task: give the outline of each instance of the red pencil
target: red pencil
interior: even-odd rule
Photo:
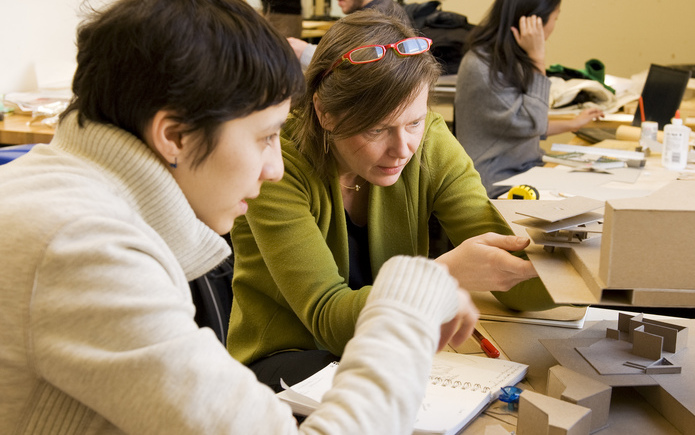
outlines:
[[[493,358],[498,358],[500,355],[500,353],[489,340],[482,335],[477,329],[474,328],[473,335],[480,344],[482,349],[488,357]]]
[[[641,118],[641,122],[645,122],[645,115],[643,98],[640,94],[639,101],[639,106]]]

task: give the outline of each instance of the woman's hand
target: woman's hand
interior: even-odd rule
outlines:
[[[574,118],[573,123],[573,132],[579,129],[590,122],[598,119],[604,116],[604,112],[599,108],[589,108],[584,110],[578,115]]]
[[[518,283],[538,276],[531,262],[514,256],[509,251],[518,251],[523,249],[531,242],[528,238],[513,236],[507,236],[494,233],[487,233],[468,239],[450,251],[438,257],[435,261],[447,265],[452,276],[457,279],[461,287],[469,291],[507,291]]]
[[[457,313],[453,319],[446,323],[442,324],[440,339],[437,351],[443,350],[446,345],[451,342],[453,346],[460,346],[471,334],[479,316],[479,312],[473,303],[468,292],[462,290],[458,290],[459,303]]]
[[[534,15],[529,17],[520,17],[518,29],[511,26],[511,30],[519,46],[527,53],[534,63],[539,72],[545,75],[545,42],[544,25],[541,18]]]
[[[550,119],[548,122],[548,126],[546,134],[548,136],[569,132],[575,132],[591,121],[604,116],[604,114],[602,110],[598,108],[589,108],[584,110],[574,118],[570,119]]]

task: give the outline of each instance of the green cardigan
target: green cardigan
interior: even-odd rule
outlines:
[[[320,179],[308,161],[283,134],[284,178],[278,183],[264,183],[259,197],[249,201],[248,213],[236,220],[231,234],[235,259],[233,283],[234,298],[227,344],[231,355],[246,364],[280,351],[295,349],[325,349],[340,356],[348,340],[353,336],[355,323],[371,288],[352,289],[348,287],[349,267],[348,241],[344,208],[336,172],[326,181]],[[513,234],[490,202],[471,161],[440,115],[430,112],[427,117],[423,142],[395,184],[388,187],[370,186],[368,212],[368,235],[372,276],[376,276],[383,263],[395,255],[427,256],[429,247],[428,220],[432,213],[436,216],[453,244],[457,245],[467,238],[487,232]],[[553,304],[539,279],[535,278],[519,284],[507,293],[494,293],[497,298],[511,308],[533,310],[550,308]]]

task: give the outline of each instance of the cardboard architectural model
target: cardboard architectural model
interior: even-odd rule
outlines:
[[[587,198],[575,197],[559,201],[528,201],[498,200],[493,202],[518,236],[530,236],[534,242],[526,252],[554,301],[559,304],[604,304],[617,306],[668,307],[695,307],[695,270],[693,266],[692,241],[695,235],[695,180],[676,180],[648,196],[602,202]],[[605,212],[598,209],[605,205]]]
[[[589,346],[577,347],[576,350],[601,374],[633,374],[637,370],[649,374],[677,374],[681,372],[681,366],[675,363],[671,356],[686,347],[688,328],[673,324],[646,319],[641,314],[634,316],[619,312],[618,329],[606,328],[606,339],[594,343]]]
[[[559,365],[550,368],[548,373],[547,392],[548,396],[591,409],[591,421],[590,430],[592,433],[604,428],[608,425],[608,421],[612,388],[600,382]]]
[[[516,213],[528,216],[524,219],[515,220],[514,223],[525,227],[529,235],[536,244],[543,246],[546,251],[553,252],[556,247],[569,247],[590,237],[600,235],[602,227],[603,214],[590,211],[604,206],[603,201],[580,197],[574,197],[561,201],[555,201],[540,203],[532,210],[520,211]]]
[[[695,425],[695,341],[687,333],[689,329],[682,324],[690,325],[694,321],[686,319],[675,319],[673,323],[660,322],[645,318],[641,315],[636,316],[620,314],[618,321],[604,321],[582,331],[567,339],[541,339],[540,342],[562,366],[613,387],[634,387],[660,413],[682,433],[691,433]]]
[[[541,394],[526,390],[521,395],[519,401],[519,414],[516,435],[589,435],[591,426],[591,409]]]

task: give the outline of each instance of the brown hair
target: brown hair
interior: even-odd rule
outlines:
[[[384,45],[419,35],[405,22],[371,9],[364,9],[348,15],[333,25],[323,37],[305,74],[307,86],[306,91],[293,112],[296,118],[295,140],[299,149],[311,162],[321,176],[326,177],[332,157],[324,151],[324,131],[318,118],[313,102],[313,95],[317,94],[324,112],[331,114],[336,123],[329,136],[335,138],[345,138],[359,134],[372,128],[412,101],[423,86],[432,90],[441,72],[441,68],[430,52],[412,56],[400,56],[390,49],[381,60],[367,64],[353,65],[348,62],[343,62],[329,74],[324,76],[325,72],[345,53],[357,47],[367,45]]]

